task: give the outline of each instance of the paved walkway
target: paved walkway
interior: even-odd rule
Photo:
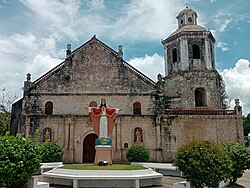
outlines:
[[[229,188],[250,188],[250,170],[246,170],[242,178],[239,178],[235,185],[231,185],[227,187]],[[164,176],[163,179],[163,186],[157,187],[151,187],[154,188],[173,188],[173,184],[176,182],[182,181],[185,180],[185,179],[178,177]]]

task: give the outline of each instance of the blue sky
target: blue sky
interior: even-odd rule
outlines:
[[[198,13],[198,24],[201,25],[212,32],[216,40],[215,48],[216,54],[216,64],[217,68],[225,80],[227,92],[231,100],[231,109],[233,106],[233,98],[239,97],[243,106],[244,114],[250,113],[250,37],[250,0],[191,0],[187,1],[183,0],[0,0],[0,88],[4,88],[9,95],[15,94],[21,98],[23,82],[26,78],[28,72],[32,73],[32,80],[34,80],[65,59],[65,49],[67,43],[71,43],[74,50],[95,35],[102,41],[115,50],[119,44],[123,44],[124,54],[124,59],[154,80],[156,80],[156,75],[160,73],[164,74],[163,47],[160,40],[167,38],[171,33],[177,29],[177,21],[176,16],[184,8],[186,3]]]

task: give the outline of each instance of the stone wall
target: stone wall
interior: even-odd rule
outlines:
[[[206,92],[206,105],[202,108],[217,109],[222,109],[222,102],[220,97],[221,91],[220,80],[220,76],[216,70],[205,70],[203,71],[192,71],[184,72],[171,76],[165,77],[165,94],[169,97],[174,98],[171,104],[170,108],[178,108],[191,109],[196,108],[195,103],[195,89],[199,88],[203,88]]]
[[[242,122],[240,117],[235,115],[201,115],[203,116],[195,115],[187,115],[183,116],[164,116],[163,120],[162,133],[162,141],[163,157],[163,161],[167,162],[175,160],[175,155],[178,150],[181,146],[185,144],[189,141],[196,140],[204,140],[211,141],[217,143],[222,143],[228,141],[243,142],[243,127]]]
[[[139,145],[144,146],[150,150],[150,158],[152,161],[156,161],[156,131],[154,123],[152,116],[131,116],[118,115],[116,121],[116,126],[115,126],[111,136],[112,140],[113,157],[113,161],[122,162],[127,161],[126,154],[127,148],[123,147],[126,142],[129,148],[134,145]],[[40,122],[40,132],[42,135],[42,130],[46,128],[52,128],[52,140],[63,147],[65,152],[64,162],[73,163],[82,163],[83,149],[83,142],[85,138],[88,134],[94,133],[91,125],[87,123],[89,116],[73,116],[75,115],[55,116],[56,115],[49,117],[41,117]],[[137,127],[142,128],[142,137],[143,141],[138,143],[134,139],[134,132]]]

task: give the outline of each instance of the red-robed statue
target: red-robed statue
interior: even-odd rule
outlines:
[[[118,113],[119,109],[113,108],[107,108],[106,105],[106,99],[101,99],[101,103],[100,107],[89,107],[90,116],[91,124],[95,133],[96,133],[99,138],[106,138],[110,137],[115,124],[115,121],[116,113]]]

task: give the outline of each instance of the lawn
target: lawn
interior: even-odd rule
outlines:
[[[135,166],[127,164],[114,164],[105,166],[101,166],[90,164],[74,164],[70,165],[65,165],[59,168],[67,169],[80,170],[139,170],[146,169],[145,167],[139,166]]]

